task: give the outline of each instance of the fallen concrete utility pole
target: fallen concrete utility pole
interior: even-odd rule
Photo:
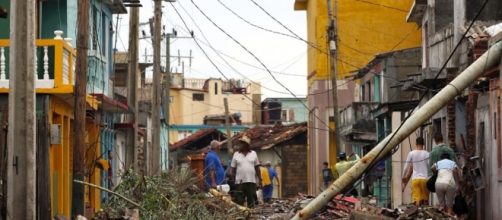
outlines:
[[[394,131],[377,145],[356,164],[335,181],[331,186],[319,195],[295,215],[292,219],[306,219],[326,205],[335,195],[339,194],[341,190],[352,184],[361,177],[364,171],[374,160],[378,161],[384,158],[394,147],[400,143],[414,131],[418,128],[456,96],[469,86],[474,80],[480,76],[489,68],[499,62],[502,52],[502,41],[495,44],[471,65],[455,78],[452,82],[447,85],[431,99],[420,108],[406,120],[399,131]]]

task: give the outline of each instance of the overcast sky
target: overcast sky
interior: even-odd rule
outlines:
[[[278,24],[249,0],[193,0],[215,23],[241,43],[259,58],[270,70],[293,75],[289,75],[274,73],[274,76],[297,96],[306,96],[306,73],[307,47],[304,42],[284,36],[261,30],[246,23],[234,15],[219,3],[222,2],[245,19],[258,26],[291,35],[288,31]],[[248,78],[262,83],[263,98],[272,97],[293,97],[286,90],[274,81],[268,72],[264,70],[259,62],[207,20],[197,9],[190,0],[179,0],[174,4],[203,48],[224,74],[230,78],[241,79]],[[191,68],[188,59],[183,59],[185,63],[185,77],[207,78],[209,77],[224,78],[203,54],[192,39],[181,38],[171,41],[171,55],[177,55],[179,49],[181,56],[188,56],[191,49],[193,58]],[[293,11],[294,0],[254,0],[273,16],[302,38],[306,39],[306,15],[304,11]],[[173,8],[169,3],[164,2],[162,24],[166,26],[166,30],[176,29],[179,36],[189,36],[185,27]],[[119,15],[119,36],[117,42],[117,49],[126,51],[128,40],[128,25],[129,19],[127,15]],[[153,15],[153,0],[141,0],[140,22],[147,22]],[[145,48],[149,56],[153,53],[151,39],[140,40],[140,61],[144,61]],[[231,68],[207,45],[208,41],[220,54],[235,70]],[[171,58],[171,69],[181,71],[177,59]],[[140,38],[142,29],[150,36],[149,25],[140,26]],[[202,32],[196,27],[195,23],[201,28]],[[164,45],[163,45],[161,50],[164,55]]]

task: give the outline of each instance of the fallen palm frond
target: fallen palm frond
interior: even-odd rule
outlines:
[[[249,213],[243,208],[231,203],[223,201],[220,197],[215,197],[199,189],[196,185],[196,177],[188,170],[173,170],[159,176],[141,176],[129,171],[121,177],[121,183],[113,190],[115,194],[121,195],[122,197],[129,198],[139,205],[140,212],[140,219],[150,220],[174,219],[230,219],[245,218]],[[124,216],[127,210],[131,208],[137,208],[129,202],[120,197],[110,195],[108,202],[100,213],[97,214],[96,219],[119,219]]]

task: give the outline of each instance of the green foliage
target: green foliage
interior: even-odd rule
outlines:
[[[173,170],[158,176],[141,176],[129,171],[122,176],[121,182],[113,191],[130,199],[140,204],[141,207],[137,207],[116,196],[111,195],[108,204],[105,205],[103,211],[99,213],[96,218],[101,220],[110,219],[118,219],[124,215],[126,209],[130,209],[139,208],[140,219],[148,220],[171,219],[185,219],[189,220],[196,219],[241,219],[246,217],[246,213],[240,211],[236,208],[228,205],[219,199],[213,197],[202,191],[195,186],[196,180],[195,176],[188,170]]]

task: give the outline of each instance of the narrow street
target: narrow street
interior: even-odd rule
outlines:
[[[206,219],[294,220],[313,219],[461,219],[502,220],[502,0],[124,0],[0,0],[0,220],[27,219],[31,220]]]

